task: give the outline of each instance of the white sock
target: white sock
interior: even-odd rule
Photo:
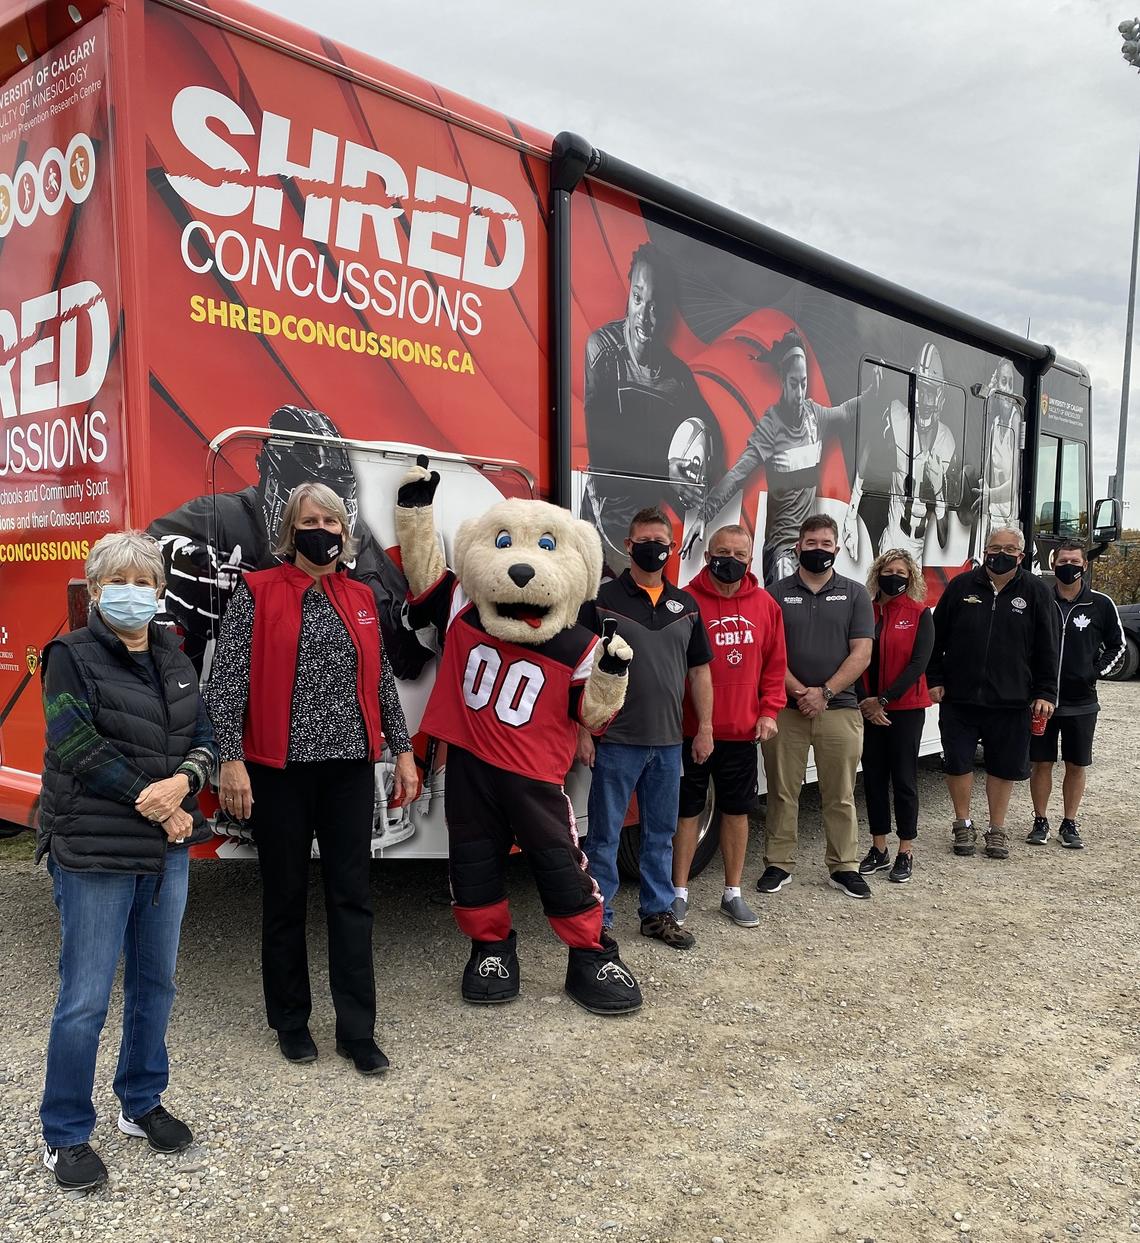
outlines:
[[[689,894],[689,891],[687,887],[674,886],[675,896],[687,902]]]
[[[723,900],[730,901],[741,896],[741,887],[735,887],[725,886],[723,896]]]

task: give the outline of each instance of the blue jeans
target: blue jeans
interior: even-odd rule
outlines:
[[[67,1147],[89,1141],[96,1119],[92,1096],[98,1045],[120,956],[124,963],[124,1003],[123,1032],[114,1087],[126,1118],[138,1118],[157,1106],[169,1080],[165,1034],[175,995],[174,975],[188,880],[188,850],[169,850],[158,905],[152,905],[158,875],[65,870],[48,857],[54,897],[61,919],[60,986],[48,1043],[45,1089],[40,1111],[44,1141],[49,1147]]]
[[[618,890],[617,851],[623,822],[633,794],[636,790],[640,818],[640,914],[642,918],[669,911],[674,897],[672,878],[672,841],[676,830],[681,769],[681,744],[651,747],[612,743],[599,739],[595,746],[595,759],[588,803],[589,825],[585,847],[591,871],[604,897],[604,922],[609,927],[613,921],[612,902]]]

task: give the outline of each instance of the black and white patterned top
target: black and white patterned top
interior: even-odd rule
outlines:
[[[290,717],[289,762],[312,762],[333,759],[365,759],[368,752],[366,728],[357,700],[357,659],[352,640],[325,591],[310,588],[304,592],[299,646]],[[222,762],[244,759],[243,724],[249,695],[251,654],[255,604],[244,582],[235,591],[225,613],[205,694]],[[395,756],[413,750],[388,657],[382,649],[379,694],[382,727],[388,748]]]

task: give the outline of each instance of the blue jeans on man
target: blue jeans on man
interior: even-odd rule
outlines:
[[[174,976],[188,881],[188,850],[169,850],[158,899],[154,904],[159,875],[65,870],[48,857],[54,898],[61,920],[60,987],[49,1036],[45,1089],[40,1112],[45,1144],[56,1149],[88,1142],[97,1119],[92,1097],[98,1045],[120,956],[124,964],[124,1003],[123,1030],[114,1088],[126,1119],[138,1119],[157,1106],[169,1080],[165,1034],[175,995]]]
[[[604,923],[607,928],[613,924],[612,902],[619,888],[617,854],[621,831],[632,796],[636,791],[640,821],[640,915],[642,919],[670,911],[674,895],[672,876],[672,841],[676,829],[681,768],[681,745],[641,746],[597,740],[588,805],[588,829],[585,846],[591,872],[604,898]]]

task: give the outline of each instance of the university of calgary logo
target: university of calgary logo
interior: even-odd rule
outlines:
[[[1049,397],[1047,393],[1043,392],[1041,396],[1040,403],[1041,415],[1045,417],[1048,413],[1049,405]]]
[[[38,649],[32,645],[27,645],[25,657],[27,670],[29,675],[34,675],[40,663],[40,654]]]

